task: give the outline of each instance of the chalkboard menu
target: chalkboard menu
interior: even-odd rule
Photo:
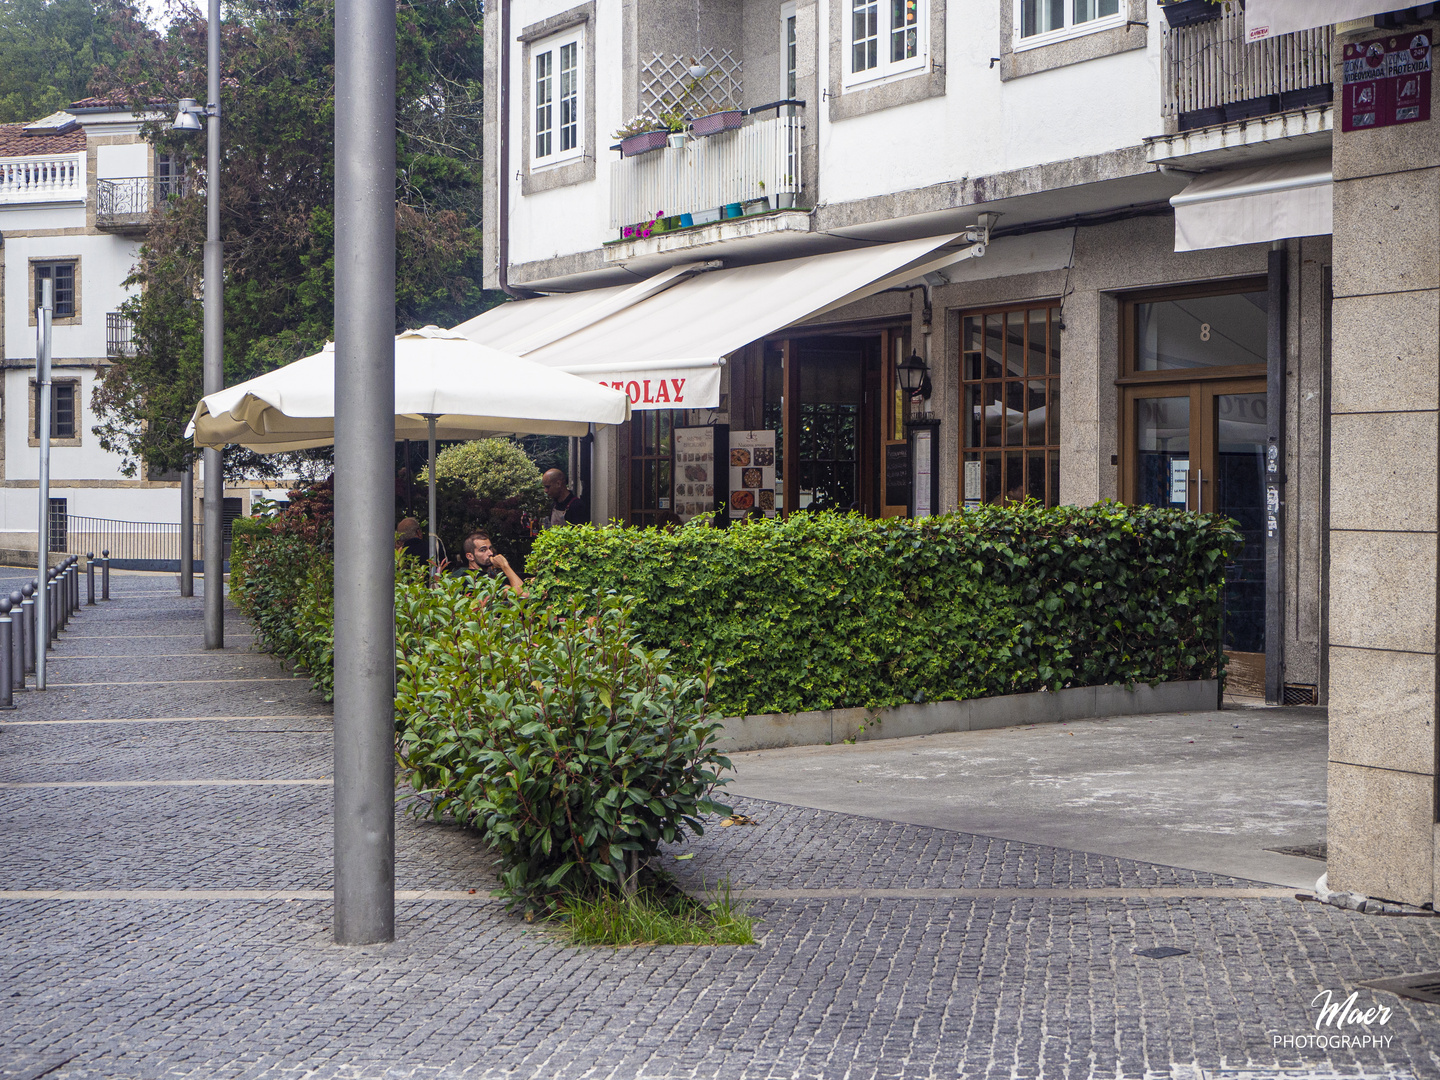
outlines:
[[[898,443],[885,446],[885,505],[896,506],[908,505],[910,500],[911,480],[908,443]]]

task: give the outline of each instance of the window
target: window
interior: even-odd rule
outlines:
[[[76,292],[75,288],[76,264],[72,261],[58,262],[34,263],[35,281],[35,305],[37,309],[41,306],[43,294],[43,281],[52,280],[54,284],[52,319],[73,318],[76,314]]]
[[[1085,33],[1124,24],[1125,14],[1121,9],[1120,0],[1016,0],[1018,16],[1015,21],[1016,31],[1016,48],[1027,48]]]
[[[647,410],[634,412],[630,424],[631,524],[640,527],[657,524],[672,508],[672,478],[671,473],[673,454],[671,434],[677,415],[673,410]]]
[[[578,157],[581,151],[580,124],[581,97],[580,90],[580,34],[575,32],[536,46],[533,52],[534,164],[541,166]]]
[[[924,63],[922,32],[922,6],[926,0],[850,0],[848,81],[853,82],[884,77],[920,68]]]
[[[178,156],[167,153],[158,153],[156,157],[156,189],[157,203],[164,203],[169,197],[182,195],[183,173],[183,165]]]
[[[973,314],[963,319],[961,365],[962,387],[962,439],[961,494],[963,503],[998,503],[1035,498],[1048,507],[1059,503],[1060,383],[1059,308],[1047,305]]]
[[[49,540],[48,551],[65,553],[68,549],[68,498],[49,498],[48,531]]]
[[[50,436],[52,440],[66,439],[77,439],[78,384],[73,381],[61,381],[57,380],[52,383],[52,404]],[[38,440],[41,433],[40,425],[38,389],[36,387],[33,430],[33,438]]]
[[[783,33],[784,77],[784,94],[786,98],[795,99],[797,94],[797,23],[794,3],[788,3],[782,6],[781,14]],[[793,106],[790,112],[793,116]]]

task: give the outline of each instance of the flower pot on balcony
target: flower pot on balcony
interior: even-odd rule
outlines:
[[[770,204],[768,198],[761,198],[746,200],[743,204],[743,213],[746,215],[766,213],[770,211]]]
[[[683,148],[687,141],[688,137],[687,133],[683,132],[670,132],[667,137],[667,145],[671,148]]]
[[[711,114],[695,119],[691,124],[691,131],[698,136],[706,136],[738,128],[743,124],[744,112],[740,110],[728,110]]]
[[[794,192],[780,192],[775,195],[774,200],[777,209],[792,209],[796,204],[796,196]]]
[[[669,132],[662,129],[633,135],[621,140],[620,144],[622,157],[630,157],[662,148],[666,145]]]
[[[1168,23],[1172,28],[1189,26],[1219,18],[1222,13],[1222,6],[1207,0],[1181,0],[1162,5],[1161,9],[1165,14]]]
[[[721,208],[714,208],[705,210],[693,212],[692,217],[693,224],[699,225],[711,223],[719,221],[721,217]]]
[[[740,217],[743,212],[741,203],[727,203],[723,208],[723,217],[727,219]]]

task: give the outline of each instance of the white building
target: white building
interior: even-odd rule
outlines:
[[[129,292],[123,283],[134,267],[145,232],[176,180],[140,134],[141,120],[125,109],[89,98],[36,123],[0,125],[0,357],[5,375],[0,419],[0,555],[28,561],[35,553],[38,512],[38,435],[35,388],[39,281],[48,276],[55,284],[52,348],[55,408],[51,431],[52,546],[61,551],[63,519],[74,528],[92,528],[73,519],[179,524],[179,477],[122,476],[119,457],[101,449],[94,433],[93,393],[109,359],[129,347],[128,325],[118,312]]]

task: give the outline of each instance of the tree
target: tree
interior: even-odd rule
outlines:
[[[449,446],[439,452],[436,458],[436,480],[451,479],[460,481],[470,492],[483,499],[501,501],[519,497],[523,509],[539,514],[548,505],[541,486],[541,472],[516,442],[506,438],[489,438]],[[420,477],[422,484],[428,479],[428,470],[423,470]]]
[[[115,34],[132,35],[143,31],[137,10],[125,3],[98,3],[93,0],[0,0],[0,123],[30,122],[55,112],[88,95],[90,82],[97,68],[116,63],[120,56]]]
[[[225,246],[225,380],[230,385],[317,351],[333,336],[334,63],[333,5],[325,0],[239,0],[227,5],[222,34],[222,120],[221,233]],[[397,5],[397,329],[433,322],[449,326],[483,309],[480,266],[480,176],[481,0],[418,2]],[[179,155],[191,181],[153,225],[130,283],[143,290],[124,307],[134,324],[135,355],[110,366],[95,399],[100,445],[121,455],[127,472],[179,469],[191,448],[181,435],[202,389],[203,334],[199,290],[204,234],[204,139],[190,141],[169,132],[169,115],[146,126],[158,149]],[[163,37],[134,33],[124,43],[124,57],[96,79],[139,111],[151,101],[205,100],[206,26],[196,9],[184,8]],[[227,475],[275,474],[283,463],[232,450],[226,454]]]

